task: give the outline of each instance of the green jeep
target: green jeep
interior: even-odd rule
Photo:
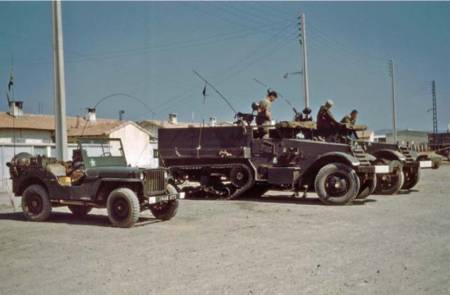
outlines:
[[[55,159],[41,156],[34,157],[26,153],[17,154],[8,165],[10,171],[15,196],[22,196],[22,207],[25,217],[32,221],[45,221],[50,215],[53,206],[67,206],[74,215],[81,217],[85,216],[93,208],[107,208],[108,217],[113,226],[122,227],[131,227],[137,222],[140,212],[148,208],[157,219],[168,220],[175,216],[178,208],[178,199],[184,198],[184,194],[177,191],[166,169],[162,168],[150,169],[128,167],[120,139],[81,139],[78,143],[78,148],[73,151],[72,161],[62,162]]]

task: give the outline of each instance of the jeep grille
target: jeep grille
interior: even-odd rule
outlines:
[[[167,184],[167,180],[165,177],[165,170],[163,169],[153,169],[151,170],[147,170],[143,173],[145,173],[145,184],[144,186],[146,195],[153,195],[162,194],[165,192]]]

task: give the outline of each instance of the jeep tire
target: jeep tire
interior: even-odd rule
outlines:
[[[45,188],[40,185],[35,184],[31,185],[25,189],[22,195],[22,201],[21,203],[23,212],[26,219],[32,221],[44,221],[48,219],[50,215],[52,209],[48,194]]]
[[[170,200],[170,201],[162,203],[154,204],[149,206],[150,211],[151,211],[155,218],[162,220],[169,220],[176,215],[178,206],[179,204],[178,200]],[[177,194],[178,192],[174,186],[168,183],[167,188],[167,193],[170,194]]]
[[[112,225],[116,227],[120,227],[125,228],[132,227],[138,220],[140,212],[140,206],[139,201],[134,191],[128,188],[119,188],[112,191],[109,195],[107,201],[107,207],[108,217]]]

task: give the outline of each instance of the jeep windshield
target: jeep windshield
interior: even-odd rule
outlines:
[[[84,139],[79,141],[79,146],[85,167],[87,168],[100,167],[123,166],[127,166],[127,164],[122,145],[120,139]]]

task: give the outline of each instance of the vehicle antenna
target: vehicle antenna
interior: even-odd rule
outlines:
[[[237,112],[235,108],[232,105],[228,99],[207,80],[202,76],[195,70],[193,70],[194,74],[212,88],[226,103],[229,107],[234,113],[235,114],[237,114]]]

